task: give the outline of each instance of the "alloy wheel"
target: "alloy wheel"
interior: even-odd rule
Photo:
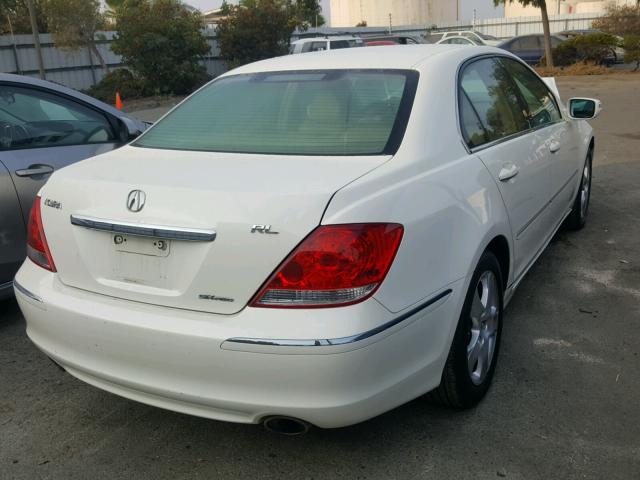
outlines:
[[[469,341],[467,347],[467,359],[468,371],[472,382],[476,385],[482,384],[491,366],[495,351],[500,315],[499,289],[495,274],[491,271],[485,271],[480,277],[475,289],[470,314],[470,322]]]

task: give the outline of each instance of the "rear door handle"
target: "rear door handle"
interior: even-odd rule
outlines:
[[[503,167],[500,171],[498,177],[500,181],[506,181],[514,177],[518,174],[519,170],[517,166],[515,164],[511,164]]]
[[[51,174],[54,170],[54,168],[48,165],[31,165],[26,169],[16,170],[15,174],[20,177],[26,177],[42,175]]]
[[[560,150],[561,146],[561,145],[559,142],[555,141],[552,142],[551,142],[549,146],[549,150],[551,153],[555,153]]]

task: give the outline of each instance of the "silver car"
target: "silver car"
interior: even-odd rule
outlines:
[[[27,77],[0,73],[0,300],[13,295],[12,280],[26,254],[26,231],[30,209],[37,192],[55,170],[70,164],[119,147],[146,129],[146,123],[128,117],[118,110],[93,98],[57,84]]]

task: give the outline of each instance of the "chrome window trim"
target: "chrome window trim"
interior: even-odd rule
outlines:
[[[29,298],[35,301],[40,303],[44,303],[42,299],[37,295],[31,292],[14,280],[13,283],[14,289]]]
[[[271,346],[294,347],[311,347],[334,346],[350,344],[367,339],[384,331],[398,324],[440,300],[443,299],[452,293],[452,289],[447,289],[418,306],[388,322],[370,330],[350,336],[330,339],[275,339],[253,338],[238,337],[227,339],[226,342],[244,344]]]
[[[213,230],[167,226],[152,225],[140,224],[128,222],[119,222],[80,215],[71,215],[70,220],[71,224],[89,229],[114,233],[118,233],[135,236],[158,238],[181,241],[202,242],[211,242],[215,240],[217,233]]]

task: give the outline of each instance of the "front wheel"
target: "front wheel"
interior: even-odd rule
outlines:
[[[590,149],[583,167],[580,186],[573,204],[572,211],[567,218],[565,226],[572,230],[581,230],[585,225],[589,206],[591,190],[592,168],[592,163],[593,151]]]
[[[485,395],[489,387],[495,371],[501,336],[503,303],[502,274],[498,260],[492,252],[487,251],[482,255],[473,275],[443,373],[440,386],[429,394],[430,399],[444,405],[456,408],[469,408],[475,406]]]

